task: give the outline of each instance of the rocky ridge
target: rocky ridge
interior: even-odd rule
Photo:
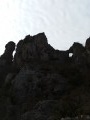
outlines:
[[[83,119],[83,118],[87,119],[87,115],[90,115],[90,100],[89,102],[90,94],[90,38],[86,39],[85,48],[82,44],[75,42],[68,50],[64,51],[56,50],[49,44],[47,39],[44,33],[40,33],[34,36],[27,35],[24,39],[19,41],[17,45],[12,41],[6,44],[4,53],[1,55],[0,60],[0,120],[58,120],[67,119],[64,117],[71,117],[74,119]],[[16,51],[14,57],[12,56],[14,50],[16,45]],[[69,55],[72,53],[72,56]],[[84,117],[80,116],[83,115]]]

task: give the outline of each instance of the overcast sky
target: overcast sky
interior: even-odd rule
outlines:
[[[0,54],[2,54],[3,53],[5,44],[9,41],[15,41],[16,43],[21,39],[22,39],[28,34],[32,35],[36,34],[40,32],[45,32],[46,35],[48,39],[48,42],[56,49],[62,50],[67,49],[76,41],[80,42],[83,44],[85,43],[86,37],[87,39],[90,35],[90,0],[0,0]]]

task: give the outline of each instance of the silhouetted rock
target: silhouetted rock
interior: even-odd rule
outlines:
[[[0,60],[0,65],[2,65],[11,64],[13,60],[13,52],[15,49],[15,43],[11,41],[7,43],[5,47],[5,50],[3,55],[1,55]]]
[[[15,49],[15,43],[13,42],[12,41],[6,44],[4,53],[0,58],[0,120],[58,120],[67,119],[69,115],[69,117],[74,118],[79,116],[78,120],[79,120],[80,116],[83,115],[89,115],[90,113],[90,58],[90,39],[89,37],[86,41],[85,48],[82,44],[75,42],[68,50],[64,51],[60,50],[56,50],[49,44],[48,43],[47,39],[44,33],[39,33],[38,35],[32,36],[28,35],[23,39],[19,41],[16,47],[16,52],[13,59],[13,52]],[[70,57],[70,53],[72,53],[72,56]]]
[[[90,36],[86,41],[85,46],[87,53],[90,54]]]
[[[73,62],[79,65],[82,64],[82,66],[85,62],[85,57],[84,52],[85,54],[85,49],[82,44],[75,42],[74,43],[71,47],[70,46],[69,53],[70,53],[74,54],[72,56]]]
[[[44,33],[40,33],[34,36],[29,36],[31,35],[26,36],[24,40],[19,41],[18,45],[17,43],[16,53],[14,57],[14,61],[15,65],[17,65],[19,67],[23,66],[24,64],[33,60],[41,60],[45,61],[52,60],[58,60],[62,63],[63,63],[68,60],[69,56],[69,55],[68,51],[60,51],[56,50],[51,46],[48,44],[47,39]]]
[[[11,41],[9,42],[5,45],[5,50],[3,54],[3,55],[0,56],[0,86],[1,88],[3,84],[7,75],[10,71],[14,71],[12,69],[13,55],[13,51],[15,50],[15,43]]]
[[[87,62],[88,66],[90,66],[90,36],[86,41],[85,46],[86,50],[86,54]]]
[[[48,60],[49,58],[47,51],[48,43],[47,44],[47,39],[44,33],[41,33],[34,36],[31,36],[29,35],[25,37],[25,39],[20,41],[17,45],[16,53],[14,59],[15,64],[18,64],[16,65],[21,66],[25,63],[31,60],[35,60],[42,59],[40,60],[44,59],[42,60]]]

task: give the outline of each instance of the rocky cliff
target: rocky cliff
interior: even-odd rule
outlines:
[[[74,117],[78,116],[77,120],[78,119],[82,119],[80,115],[86,116],[90,114],[90,100],[89,102],[90,94],[90,38],[86,39],[85,47],[81,44],[75,42],[68,50],[64,51],[56,50],[49,44],[47,39],[44,33],[40,33],[34,36],[27,35],[24,39],[19,41],[17,45],[15,45],[15,43],[11,41],[10,42],[6,44],[4,53],[1,55],[0,60],[0,120],[60,120],[65,117],[69,116],[70,117]],[[14,56],[12,55],[14,50],[16,51]],[[72,54],[72,56],[69,55]],[[15,49],[16,46],[16,50]]]

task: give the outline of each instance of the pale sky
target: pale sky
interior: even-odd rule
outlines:
[[[46,35],[48,39],[49,44],[51,44],[55,49],[64,50],[69,48],[73,43],[74,42],[79,42],[83,44],[84,44],[86,39],[90,36],[90,0],[0,0],[0,54],[2,54],[3,53],[5,44],[10,41],[13,41],[17,43],[20,39],[23,39],[26,35],[31,34],[29,35],[34,35],[41,32],[45,32]]]

